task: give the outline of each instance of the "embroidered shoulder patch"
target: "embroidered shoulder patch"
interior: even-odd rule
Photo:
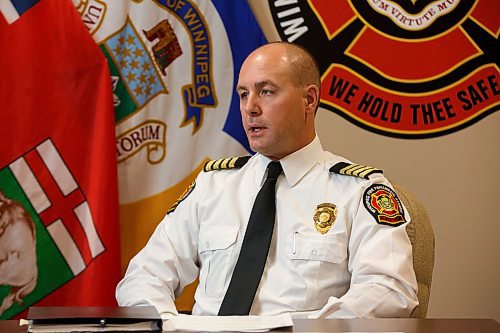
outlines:
[[[250,158],[250,156],[245,156],[243,157],[234,157],[215,160],[210,161],[205,164],[203,168],[204,171],[207,172],[217,170],[221,170],[239,168],[243,167],[248,161]]]
[[[339,174],[358,177],[368,179],[371,174],[378,173],[382,173],[384,172],[380,169],[375,168],[358,164],[342,162],[337,163],[329,169],[331,173],[332,172]]]
[[[375,184],[368,187],[364,192],[363,203],[365,207],[375,219],[376,223],[395,227],[405,223],[406,222],[401,202],[394,191],[387,186],[379,184]]]
[[[172,206],[167,212],[167,214],[169,214],[174,211],[181,202],[188,197],[190,193],[194,190],[196,183],[194,179],[193,182],[189,185],[175,202]]]

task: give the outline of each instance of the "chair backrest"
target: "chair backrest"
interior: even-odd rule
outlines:
[[[426,211],[421,202],[416,199],[416,197],[396,183],[391,182],[398,196],[411,215],[412,222],[407,225],[406,230],[413,247],[413,264],[418,285],[418,292],[417,296],[419,301],[419,305],[414,310],[411,315],[412,318],[425,318],[427,313],[431,286],[434,263],[435,247],[435,242],[434,235],[430,219]]]

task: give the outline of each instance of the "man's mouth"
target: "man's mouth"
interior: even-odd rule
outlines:
[[[258,126],[251,126],[250,128],[250,132],[256,133],[261,131],[265,128],[264,127]]]

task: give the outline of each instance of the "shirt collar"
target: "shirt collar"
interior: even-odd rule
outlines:
[[[318,136],[316,135],[312,142],[299,150],[281,159],[280,162],[283,168],[283,172],[288,183],[292,187],[308,172],[317,164],[322,163],[323,153],[323,148]],[[271,160],[263,155],[257,154],[257,157],[259,161],[259,170],[258,172],[263,182],[266,168],[268,164]]]

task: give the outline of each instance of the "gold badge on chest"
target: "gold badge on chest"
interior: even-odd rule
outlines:
[[[336,218],[337,213],[337,209],[335,204],[329,203],[323,203],[319,204],[315,210],[314,217],[314,223],[317,230],[318,231],[323,234],[327,233],[333,225]]]

